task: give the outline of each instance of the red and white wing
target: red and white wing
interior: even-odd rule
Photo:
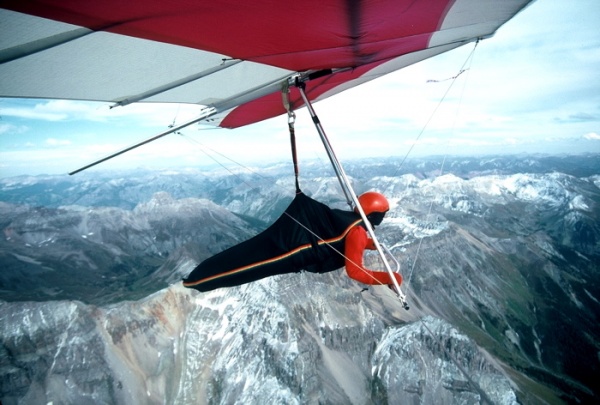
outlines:
[[[210,120],[220,127],[234,128],[260,121],[285,112],[280,93],[283,85],[295,74],[332,69],[333,73],[308,82],[305,89],[311,101],[318,101],[352,87],[470,42],[492,35],[532,0],[305,0],[292,2],[277,0],[169,0],[124,1],[120,0],[0,0],[0,96],[104,101],[124,105],[135,102],[190,103],[213,107],[220,113]],[[297,109],[302,103],[297,92],[292,91],[291,99]]]

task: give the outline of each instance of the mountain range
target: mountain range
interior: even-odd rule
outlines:
[[[0,221],[4,235],[0,240],[0,371],[1,404],[52,403],[365,403],[596,403],[600,397],[595,381],[600,374],[599,281],[597,275],[600,259],[600,154],[577,156],[517,156],[358,160],[344,165],[358,193],[372,189],[385,193],[392,207],[376,234],[399,261],[411,309],[406,311],[386,287],[364,287],[349,279],[342,270],[322,275],[303,273],[277,276],[247,285],[205,293],[184,289],[179,282],[202,260],[256,234],[281,214],[294,195],[293,169],[287,164],[253,168],[112,172],[94,172],[77,176],[26,176],[0,179]],[[325,163],[317,161],[302,165],[300,184],[305,193],[333,207],[348,208],[335,178]],[[368,253],[365,263],[374,269],[381,266],[376,256]]]

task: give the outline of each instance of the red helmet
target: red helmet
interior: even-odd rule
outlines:
[[[385,197],[385,196],[380,193],[371,191],[364,193],[358,197],[358,200],[360,205],[367,216],[375,212],[382,213],[386,213],[389,209],[389,203]]]

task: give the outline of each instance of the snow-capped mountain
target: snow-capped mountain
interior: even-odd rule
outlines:
[[[600,258],[600,162],[597,154],[584,157],[540,157],[464,158],[446,161],[427,159],[399,164],[397,160],[351,162],[345,166],[358,192],[374,188],[388,195],[392,209],[376,233],[400,262],[411,309],[404,310],[386,287],[364,288],[338,271],[322,275],[303,273],[279,276],[238,287],[205,293],[184,289],[179,282],[199,261],[262,230],[283,211],[294,195],[293,174],[289,166],[253,169],[252,174],[225,174],[194,171],[88,175],[79,179],[58,177],[16,178],[0,180],[0,218],[4,235],[0,242],[0,370],[0,400],[4,403],[177,403],[357,403],[595,403],[600,397],[596,387],[600,333],[598,326],[600,286],[597,275]],[[336,181],[322,164],[309,164],[302,168],[301,187],[306,194],[338,208],[346,208]],[[365,261],[372,267],[381,266],[371,253]]]

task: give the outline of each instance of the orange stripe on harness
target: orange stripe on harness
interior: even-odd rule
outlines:
[[[192,287],[221,278],[247,271],[260,266],[276,262],[282,260],[307,249],[311,248],[312,244],[306,244],[300,246],[293,250],[284,254],[269,259],[244,266],[219,274],[199,280],[191,282],[185,282],[182,284],[186,287]],[[360,218],[348,226],[340,236],[326,240],[321,239],[316,243],[319,245],[331,244],[339,241],[343,239],[353,227],[363,221]]]

